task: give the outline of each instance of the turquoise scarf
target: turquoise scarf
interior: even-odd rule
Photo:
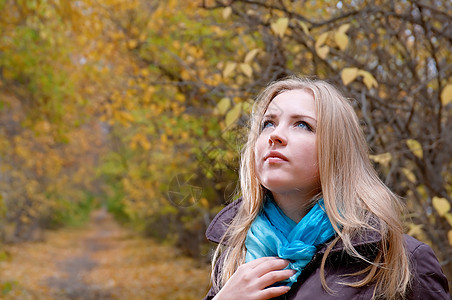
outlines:
[[[304,268],[311,260],[317,250],[317,246],[326,242],[334,235],[334,230],[325,212],[323,199],[320,199],[310,211],[303,218],[298,224],[285,215],[282,211],[270,197],[265,197],[263,209],[252,223],[246,238],[245,245],[247,250],[246,255],[246,262],[262,257],[275,256],[291,261],[287,268],[297,271],[294,275],[288,279],[280,282],[279,284],[290,286],[297,281],[298,277]]]

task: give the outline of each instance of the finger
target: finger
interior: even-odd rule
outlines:
[[[277,282],[288,279],[296,273],[296,271],[291,269],[284,269],[286,270],[274,271],[265,274],[259,278],[259,287],[262,288],[268,287]]]
[[[272,271],[281,270],[285,268],[289,265],[289,262],[290,261],[278,258],[277,259],[269,260],[264,261],[255,267],[253,271],[256,276],[260,277],[265,274]]]
[[[258,299],[269,299],[277,297],[287,293],[290,289],[290,287],[286,286],[281,286],[277,287],[273,287],[262,290],[259,295],[260,298]]]
[[[256,259],[245,264],[249,267],[253,269],[260,265],[260,264],[265,263],[270,261],[281,260],[279,257],[263,257]]]

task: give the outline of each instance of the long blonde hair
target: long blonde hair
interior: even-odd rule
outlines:
[[[245,260],[246,250],[244,244],[248,229],[261,209],[264,189],[257,179],[255,168],[254,146],[258,137],[263,116],[272,100],[279,94],[288,90],[301,89],[309,92],[313,95],[316,107],[317,121],[317,143],[320,181],[327,214],[337,234],[325,253],[321,265],[321,279],[323,287],[330,293],[334,293],[326,284],[324,273],[326,258],[337,241],[341,240],[347,253],[368,263],[368,267],[360,272],[351,275],[365,274],[364,278],[357,282],[344,284],[355,287],[361,287],[371,283],[375,283],[373,298],[383,297],[387,299],[402,297],[406,294],[410,281],[410,272],[409,259],[405,248],[402,225],[400,219],[402,208],[400,201],[378,177],[368,157],[368,147],[357,117],[351,105],[337,89],[326,81],[292,77],[271,83],[257,98],[250,121],[250,129],[247,142],[243,148],[240,172],[240,182],[242,202],[235,217],[215,252],[212,268],[218,263],[223,267],[221,273],[217,278],[212,271],[213,284],[218,289],[223,286]],[[377,231],[381,236],[380,252],[373,261],[369,261],[353,247],[351,240],[370,231]]]

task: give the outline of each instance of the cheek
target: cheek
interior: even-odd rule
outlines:
[[[256,174],[257,178],[259,179],[261,174],[260,174],[262,170],[262,163],[263,165],[262,159],[265,154],[265,145],[262,140],[258,138],[254,147],[254,159],[253,164],[254,162],[254,167]]]
[[[265,141],[260,137],[259,137],[256,142],[254,147],[254,151],[256,163],[258,160],[258,158],[262,156],[265,146]]]
[[[318,171],[318,157],[317,148],[315,144],[316,143],[306,143],[306,142],[299,145],[299,149],[303,149],[303,151],[299,152],[298,151],[298,155],[297,160],[304,163],[300,164],[300,167],[305,168],[303,167],[307,167],[310,169],[314,168]]]

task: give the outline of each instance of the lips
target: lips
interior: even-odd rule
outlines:
[[[269,151],[264,157],[264,161],[273,162],[289,161],[288,160],[288,158],[279,152],[277,151]]]

